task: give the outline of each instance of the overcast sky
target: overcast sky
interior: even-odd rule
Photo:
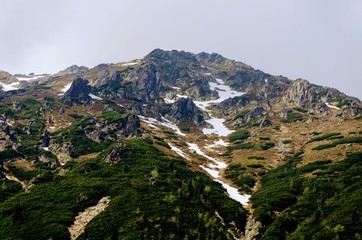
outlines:
[[[100,63],[117,62],[141,58],[155,48],[184,50],[196,53],[203,51],[219,53],[229,58],[241,61],[265,72],[288,77],[292,79],[303,78],[320,85],[335,87],[348,94],[362,99],[362,0],[199,0],[0,0],[0,69],[15,73],[53,73],[74,64],[92,67]]]

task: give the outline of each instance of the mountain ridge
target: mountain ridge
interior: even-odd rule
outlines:
[[[323,182],[327,177],[335,189],[345,189],[347,181],[353,185],[352,196],[358,196],[359,154],[362,150],[361,140],[362,126],[361,121],[362,109],[360,100],[346,95],[335,89],[314,85],[303,79],[291,80],[285,77],[270,75],[245,64],[227,59],[216,53],[194,53],[156,49],[142,59],[113,64],[101,64],[89,69],[73,66],[55,75],[26,76],[26,81],[2,82],[5,90],[0,92],[0,173],[2,182],[0,208],[0,225],[5,228],[0,238],[63,239],[71,238],[68,229],[80,214],[106,197],[111,200],[106,208],[83,226],[78,239],[111,238],[176,238],[265,239],[301,235],[311,239],[319,239],[321,233],[336,237],[356,237],[358,221],[351,222],[340,213],[327,207],[330,202],[349,212],[358,211],[357,198],[350,198],[350,207],[332,196],[335,190],[323,193]],[[24,216],[33,216],[31,209],[38,209],[44,221],[38,226],[36,221]],[[320,209],[325,215],[318,215],[327,225],[310,224]],[[48,214],[61,215],[58,220]],[[13,230],[20,227],[25,230],[19,232]],[[6,80],[13,75],[5,74]],[[59,213],[63,207],[66,214]],[[347,177],[339,176],[342,171]],[[287,227],[281,221],[290,223]],[[314,225],[320,228],[319,234]]]

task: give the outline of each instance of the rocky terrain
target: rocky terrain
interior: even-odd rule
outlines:
[[[303,79],[292,80],[282,76],[274,76],[215,53],[193,53],[156,49],[142,59],[114,64],[100,64],[93,68],[72,66],[53,75],[22,75],[0,72],[0,173],[2,184],[0,192],[1,239],[116,239],[120,238],[183,239],[314,239],[359,239],[362,235],[360,229],[362,208],[358,205],[361,200],[362,105],[360,100],[346,95],[336,89],[315,85]],[[108,202],[95,215],[90,209],[106,196]],[[77,214],[88,213],[80,225]],[[35,217],[34,209],[40,209]]]

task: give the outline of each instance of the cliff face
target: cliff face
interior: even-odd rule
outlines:
[[[204,124],[205,123],[204,118],[204,114],[201,110],[197,108],[192,99],[186,98],[182,98],[177,101],[173,103],[169,113],[166,114],[166,117],[172,121],[178,124],[192,123],[198,125]]]
[[[299,107],[304,108],[308,108],[314,106],[317,102],[318,101],[317,94],[307,80],[298,79],[292,83],[287,91],[286,98],[287,101]]]
[[[89,95],[90,93],[91,88],[88,84],[88,81],[80,77],[77,77],[72,83],[70,87],[64,94],[62,98],[62,99],[67,105],[71,105],[75,103],[80,104],[88,103],[91,99]]]

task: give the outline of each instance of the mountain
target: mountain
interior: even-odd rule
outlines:
[[[304,79],[293,80],[282,76],[274,76],[215,53],[194,53],[156,49],[142,59],[112,64],[100,64],[90,69],[74,65],[53,75],[15,75],[5,72],[0,72],[0,182],[0,239],[7,239],[357,239],[361,238],[362,211],[361,207],[362,111],[361,101],[332,88],[315,85]]]

